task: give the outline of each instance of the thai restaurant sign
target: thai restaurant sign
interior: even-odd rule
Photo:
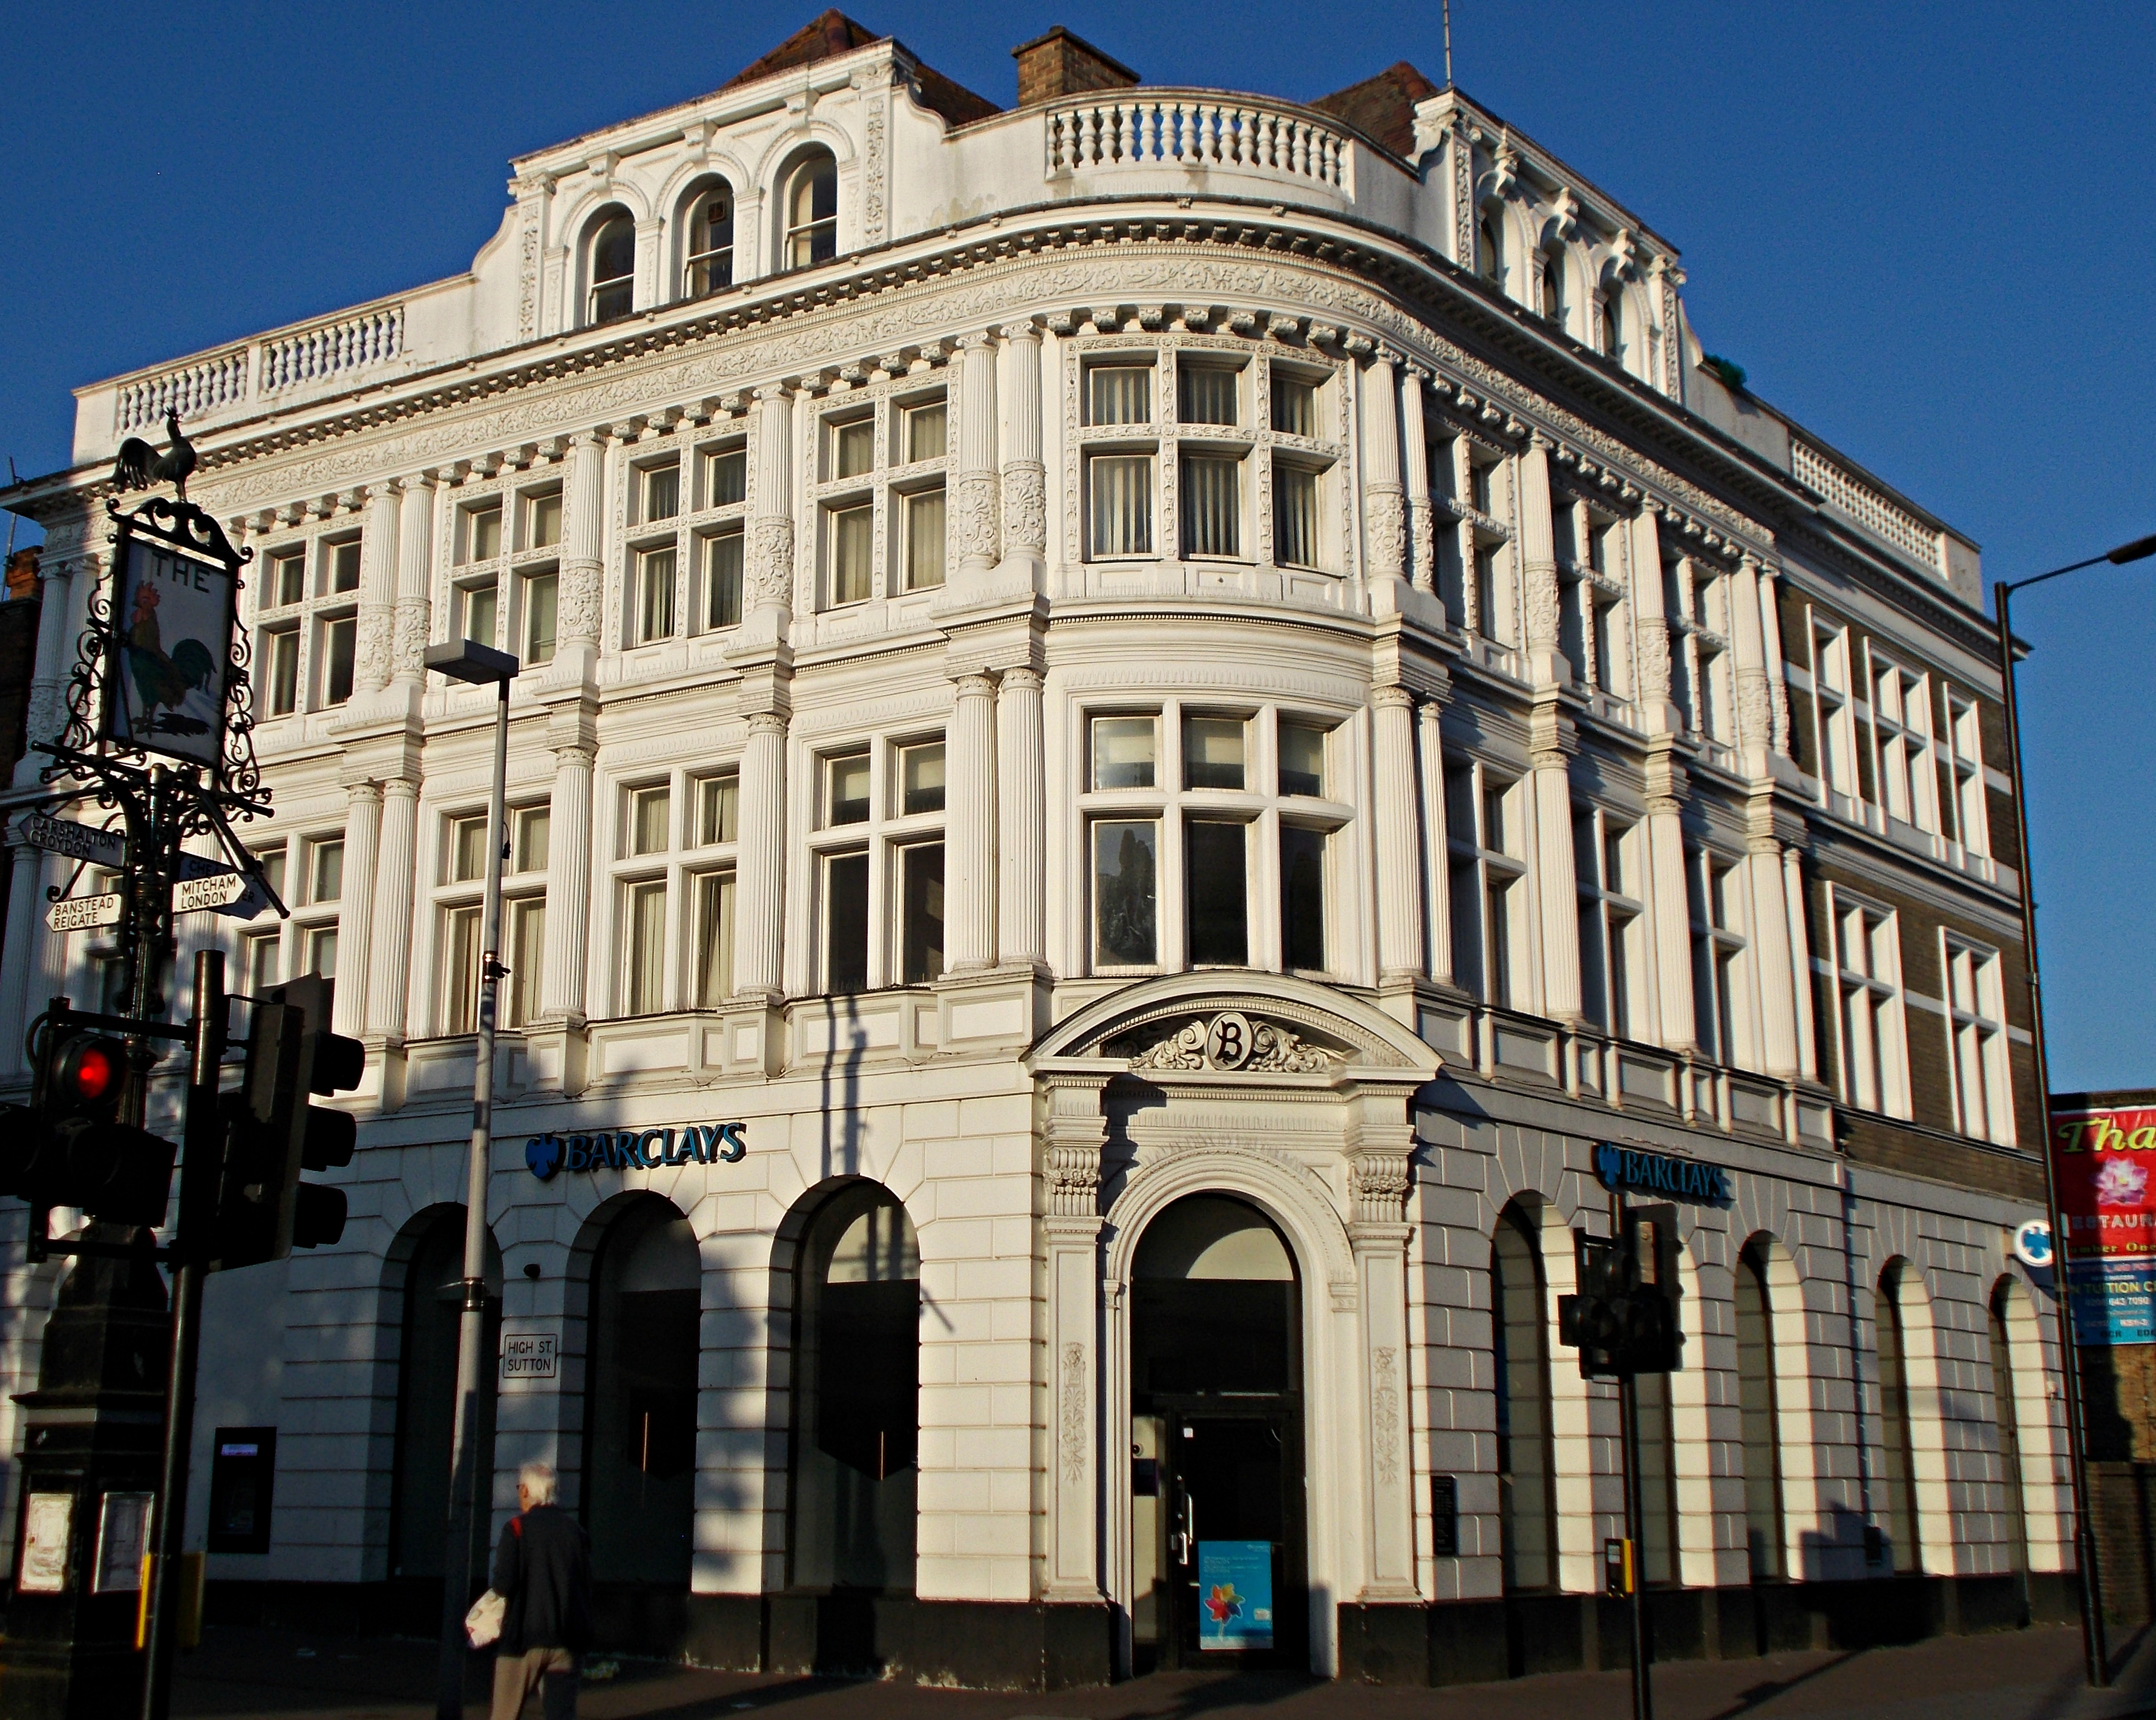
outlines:
[[[2067,1235],[2061,1258],[2072,1302],[2076,1338],[2080,1343],[2119,1345],[2156,1343],[2156,1104],[2097,1104],[2087,1095],[2054,1101],[2051,1147],[2061,1214]]]

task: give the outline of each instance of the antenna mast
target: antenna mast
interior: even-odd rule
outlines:
[[[1450,88],[1453,85],[1453,77],[1450,0],[1443,0],[1442,11],[1445,79],[1446,87]]]

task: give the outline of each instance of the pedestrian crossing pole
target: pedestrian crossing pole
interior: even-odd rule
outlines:
[[[1643,1588],[1642,1531],[1643,1517],[1636,1374],[1628,1368],[1619,1375],[1624,1531],[1622,1577],[1628,1604],[1631,1657],[1631,1687],[1634,1720],[1652,1720],[1652,1701]],[[1621,1189],[1611,1190],[1611,1230],[1621,1256],[1628,1244],[1626,1206]]]

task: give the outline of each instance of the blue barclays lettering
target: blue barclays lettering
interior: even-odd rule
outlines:
[[[733,1122],[560,1136],[552,1133],[529,1137],[525,1145],[525,1160],[530,1172],[542,1183],[564,1173],[572,1174],[602,1170],[652,1169],[696,1163],[737,1163],[747,1155],[746,1122]]]
[[[1598,1144],[1593,1154],[1595,1176],[1606,1188],[1662,1194],[1710,1204],[1727,1204],[1734,1197],[1729,1173],[1724,1168],[1702,1161],[1626,1148],[1608,1142]]]

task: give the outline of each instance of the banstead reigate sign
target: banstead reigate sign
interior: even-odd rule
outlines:
[[[526,1140],[524,1157],[532,1175],[544,1182],[562,1173],[585,1173],[607,1169],[649,1169],[690,1164],[739,1162],[746,1153],[745,1122],[733,1122],[670,1127],[532,1137]]]

